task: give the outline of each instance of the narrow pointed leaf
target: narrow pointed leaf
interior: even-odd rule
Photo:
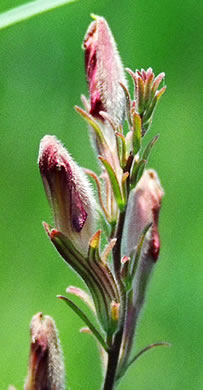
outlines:
[[[133,189],[139,181],[142,176],[143,173],[147,162],[145,159],[143,159],[138,162],[134,162],[133,169],[132,167],[131,180],[131,189]]]
[[[151,73],[148,73],[147,75],[147,79],[145,87],[145,109],[149,103],[150,96],[152,84],[154,79],[154,74],[151,68]],[[149,68],[147,72],[150,71],[150,68]]]
[[[99,113],[103,119],[107,121],[111,126],[114,131],[116,131],[117,127],[113,120],[113,119],[108,113],[104,111],[100,111]]]
[[[125,93],[126,103],[126,114],[129,125],[132,126],[131,111],[131,100],[129,92],[127,88],[124,84],[120,82],[119,84],[120,84],[123,89],[124,93]]]
[[[121,148],[120,159],[121,167],[124,168],[126,164],[127,148],[125,136],[121,133],[120,132],[116,132],[115,134],[117,138],[121,140]]]
[[[108,174],[111,184],[114,195],[117,203],[120,210],[123,211],[125,207],[125,203],[121,193],[121,191],[116,174],[114,170],[108,161],[104,158],[100,156],[99,155],[99,160],[101,161],[105,168]]]
[[[145,102],[145,97],[144,86],[144,82],[142,78],[141,77],[137,77],[137,96],[138,94],[137,101],[137,109],[138,113],[142,114],[144,110]]]
[[[101,144],[101,145],[105,145],[106,148],[107,146],[103,133],[102,132],[102,131],[96,122],[91,115],[86,112],[86,111],[81,108],[77,106],[75,106],[75,109],[91,127],[94,131],[98,139]]]
[[[161,82],[164,78],[165,77],[165,73],[163,72],[161,73],[155,78],[153,83],[152,90],[153,94],[155,95],[156,92]]]
[[[133,154],[135,155],[139,152],[141,144],[142,130],[142,123],[140,115],[135,112],[133,115],[133,141],[132,139],[133,145]]]
[[[82,289],[74,286],[69,286],[66,290],[67,293],[72,294],[80,298],[94,313],[95,314],[96,314],[94,305],[92,299],[88,293]]]
[[[57,297],[65,302],[80,318],[84,321],[87,326],[92,332],[105,350],[106,352],[108,351],[108,347],[105,341],[101,335],[83,311],[69,299],[68,298],[64,296],[58,295]]]
[[[157,343],[151,344],[146,347],[136,354],[128,363],[118,374],[117,379],[116,377],[117,382],[125,375],[129,367],[138,359],[146,352],[156,347],[163,346],[171,347],[170,346],[172,345],[166,342],[159,342]]]
[[[163,346],[165,346],[170,347],[171,345],[170,343],[164,342],[156,342],[158,343],[154,343],[147,346],[135,355],[129,362],[126,368],[126,370],[138,359],[146,352],[156,347]]]
[[[160,98],[163,94],[164,94],[166,90],[166,86],[162,87],[156,94],[156,98],[158,102]]]
[[[159,138],[159,135],[156,135],[148,144],[145,148],[143,152],[142,159],[148,161],[149,157],[149,156],[154,145],[155,145]]]
[[[148,108],[151,104],[156,94],[158,88],[161,82],[165,76],[165,72],[164,74],[163,72],[159,74],[153,81],[153,83],[151,87],[150,96],[148,100],[148,106],[147,104]]]
[[[127,202],[128,190],[127,191],[128,186],[127,182],[126,182],[129,176],[129,172],[125,172],[122,176],[122,180],[121,182],[122,186],[122,190],[123,196],[125,203]]]
[[[104,263],[106,263],[108,258],[114,247],[116,243],[117,239],[115,238],[113,238],[113,240],[112,238],[104,249],[103,254],[102,252],[101,258]]]
[[[88,169],[85,169],[85,173],[93,178],[95,182],[97,189],[98,197],[100,205],[105,215],[108,222],[111,223],[111,219],[110,215],[107,210],[104,204],[102,194],[101,184],[99,179],[97,175],[92,171]]]
[[[77,1],[75,0],[37,0],[19,6],[15,8],[11,9],[0,14],[0,29],[3,29],[15,24],[31,18],[39,14],[49,11],[53,9],[72,2]]]
[[[143,122],[143,126],[145,126],[145,123],[148,122],[151,117],[152,117],[155,110],[156,106],[158,102],[158,100],[156,96],[155,96],[150,105],[147,109],[145,113],[144,112]]]

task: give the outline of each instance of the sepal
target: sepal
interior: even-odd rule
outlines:
[[[119,294],[116,282],[107,264],[102,262],[99,251],[99,247],[101,231],[95,233],[90,240],[87,258],[83,256],[74,246],[68,238],[60,232],[55,229],[52,229],[50,225],[44,223],[44,226],[52,242],[62,257],[80,276],[84,281],[89,289],[94,302],[98,318],[104,330],[108,332],[110,325],[110,319],[109,314],[112,300],[119,302]]]

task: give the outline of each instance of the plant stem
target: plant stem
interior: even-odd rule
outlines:
[[[108,362],[105,380],[103,387],[103,390],[113,390],[115,385],[116,379],[116,371],[117,369],[119,356],[122,339],[123,333],[123,327],[116,333],[112,349],[109,353]]]
[[[113,390],[115,387],[116,379],[116,375],[119,359],[120,351],[124,330],[125,317],[126,307],[126,292],[120,275],[121,259],[121,244],[124,224],[125,218],[125,211],[119,214],[120,215],[116,233],[117,241],[115,246],[113,250],[114,266],[115,273],[117,281],[120,291],[121,300],[120,317],[120,327],[115,335],[112,347],[110,351],[109,351],[107,368],[106,373],[105,379],[103,387],[103,390]]]
[[[113,249],[114,267],[115,273],[119,283],[120,279],[120,275],[121,261],[121,245],[123,229],[125,218],[125,211],[121,213],[120,214],[117,230],[116,235],[117,240],[116,244]]]

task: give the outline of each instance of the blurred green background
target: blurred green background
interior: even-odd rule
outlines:
[[[99,390],[101,381],[101,372],[97,348],[92,338],[77,331],[84,325],[69,308],[55,298],[56,294],[63,293],[68,285],[82,286],[81,280],[65,265],[49,242],[42,228],[42,220],[52,222],[51,213],[43,189],[37,165],[38,148],[40,140],[45,134],[54,134],[62,140],[75,158],[82,166],[97,170],[95,158],[90,146],[85,123],[74,111],[73,106],[80,103],[80,93],[87,93],[81,46],[82,39],[89,23],[91,12],[105,17],[110,25],[118,45],[124,64],[132,69],[151,66],[156,74],[165,70],[167,90],[158,107],[148,139],[160,132],[161,137],[151,156],[150,166],[158,170],[166,194],[164,199],[160,223],[162,243],[161,256],[152,279],[146,307],[141,320],[137,335],[137,350],[152,342],[164,340],[173,344],[171,348],[159,348],[148,353],[133,366],[120,386],[119,390],[199,390],[203,388],[202,362],[203,330],[202,300],[203,296],[203,263],[200,257],[201,229],[201,202],[202,198],[201,179],[200,131],[202,67],[200,30],[203,3],[195,0],[171,1],[138,0],[130,1],[102,0],[81,0],[9,28],[0,32],[0,127],[1,141],[0,164],[1,168],[0,215],[1,232],[0,237],[0,390],[6,390],[9,383],[14,384],[18,390],[22,389],[27,368],[29,345],[29,325],[32,315],[39,311],[54,317],[59,330],[66,361],[68,382],[72,390]],[[20,4],[23,0],[1,0],[0,12]]]

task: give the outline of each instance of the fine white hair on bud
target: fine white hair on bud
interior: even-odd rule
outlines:
[[[87,78],[89,87],[90,99],[90,114],[104,122],[104,118],[100,114],[101,110],[109,114],[115,124],[118,125],[122,124],[125,116],[125,97],[120,82],[127,86],[123,65],[112,33],[106,21],[103,17],[96,16],[94,21],[89,26],[84,39],[83,46],[85,53],[85,65]],[[112,129],[107,126],[109,134],[105,134],[108,140],[110,138]]]
[[[30,354],[28,374],[24,387],[24,390],[65,390],[65,371],[63,357],[58,334],[54,320],[49,316],[39,313],[34,315],[31,321],[30,329],[31,337]]]
[[[124,234],[122,246],[123,255],[129,256],[136,247],[140,236],[144,229],[148,224],[152,223],[152,226],[147,234],[147,242],[144,249],[147,250],[155,262],[158,258],[160,247],[160,242],[158,228],[158,221],[162,198],[164,194],[163,188],[162,188],[156,171],[150,169],[145,171],[142,177],[135,188],[130,194],[126,215],[126,219],[124,229]]]
[[[86,254],[88,249],[88,243],[90,238],[96,230],[96,203],[94,197],[92,188],[84,172],[74,161],[68,152],[58,140],[55,136],[46,135],[41,141],[38,161],[41,175],[46,193],[54,214],[55,224],[56,228],[70,239],[74,245],[81,253]]]

